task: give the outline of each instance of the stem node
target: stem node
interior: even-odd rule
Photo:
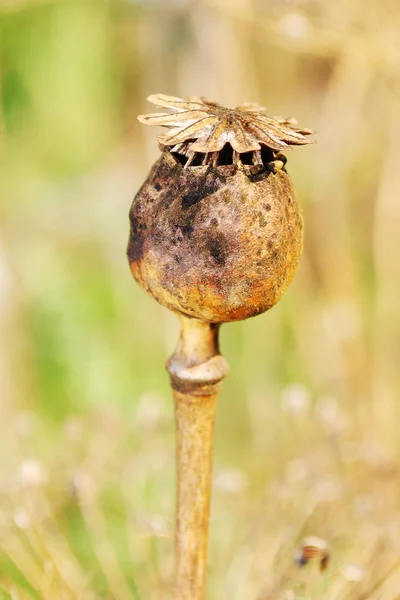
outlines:
[[[181,316],[181,331],[176,350],[167,364],[174,393],[177,440],[177,517],[175,585],[174,600],[204,600],[205,596],[208,533],[209,525],[213,441],[215,417],[219,388],[222,380],[228,372],[228,364],[219,352],[218,335],[220,326]]]

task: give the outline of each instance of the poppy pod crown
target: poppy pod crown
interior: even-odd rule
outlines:
[[[202,98],[192,97],[189,101],[163,95],[149,96],[150,101],[171,112],[138,116],[142,123],[165,126],[169,130],[158,137],[162,153],[133,201],[130,216],[131,227],[128,248],[128,256],[133,276],[159,303],[178,313],[214,323],[240,320],[266,311],[279,300],[294,276],[302,251],[302,220],[285,167],[286,159],[280,151],[310,142],[311,130],[298,128],[295,120],[266,116],[260,106],[250,104],[230,109]]]

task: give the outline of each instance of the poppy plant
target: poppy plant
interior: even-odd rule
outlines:
[[[311,142],[311,130],[299,128],[294,119],[267,116],[259,105],[248,104],[231,109],[202,98],[192,97],[188,100],[160,94],[148,97],[150,101],[169,112],[138,116],[142,123],[161,126],[169,130],[158,136],[161,154],[133,201],[130,213],[130,235],[127,252],[132,273],[137,282],[160,303],[178,315],[181,322],[181,332],[177,347],[167,364],[175,399],[177,438],[178,483],[175,600],[203,600],[205,596],[206,564],[212,464],[213,431],[219,386],[228,371],[228,365],[219,350],[218,335],[221,324],[261,314],[276,304],[292,281],[301,257],[303,241],[302,217],[286,169],[286,157],[280,152]]]

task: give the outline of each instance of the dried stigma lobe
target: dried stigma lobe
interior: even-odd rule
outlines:
[[[161,94],[148,96],[148,100],[159,107],[167,108],[172,112],[164,113],[155,113],[138,116],[138,120],[145,124],[163,126],[170,130],[166,133],[158,136],[158,140],[162,146],[170,147],[185,144],[190,152],[212,153],[221,151],[226,144],[230,145],[234,151],[240,154],[259,150],[264,146],[274,151],[289,150],[291,146],[307,144],[313,142],[308,136],[313,133],[310,129],[297,128],[295,119],[287,119],[279,117],[270,117],[264,114],[264,109],[256,104],[247,104],[233,108],[227,108],[203,98],[192,97],[188,100]]]

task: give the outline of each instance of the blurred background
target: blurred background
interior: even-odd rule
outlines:
[[[289,154],[288,167],[305,214],[305,250],[300,270],[283,300],[270,313],[222,328],[222,350],[232,369],[222,391],[218,414],[209,567],[209,598],[235,600],[400,599],[400,259],[400,6],[396,0],[281,0],[52,0],[0,0],[0,596],[1,600],[57,599],[160,600],[170,598],[173,564],[174,497],[175,493],[173,408],[164,362],[173,350],[178,332],[176,318],[159,306],[133,282],[125,256],[130,202],[158,154],[156,132],[137,123],[136,114],[154,110],[145,100],[150,93],[205,96],[231,106],[254,101],[266,106],[270,115],[297,116],[300,125],[317,131],[317,144]],[[328,546],[329,564],[322,572],[319,555],[305,564],[301,546],[304,536],[318,536],[313,545]]]

